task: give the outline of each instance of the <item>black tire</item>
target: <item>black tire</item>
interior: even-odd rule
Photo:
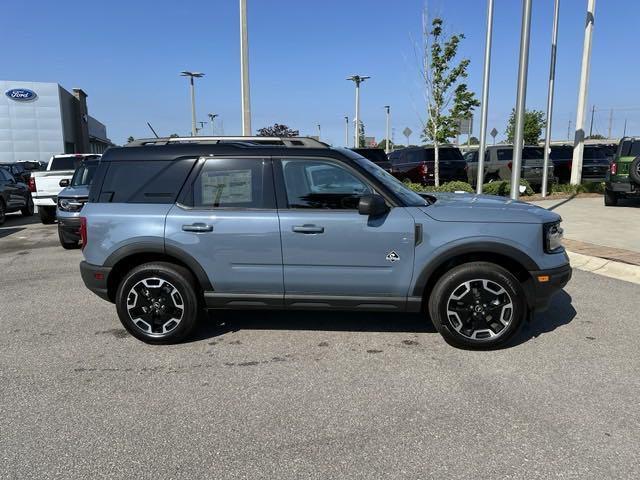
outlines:
[[[0,197],[0,225],[4,224],[6,219],[6,208],[3,200]]]
[[[618,203],[618,197],[617,193],[611,190],[605,188],[604,197],[604,205],[607,206],[616,206]]]
[[[509,342],[519,330],[527,314],[527,308],[523,289],[519,281],[510,272],[496,264],[485,262],[472,262],[455,267],[443,275],[436,284],[429,298],[428,309],[432,322],[448,344],[458,347],[476,349],[489,349],[502,346]],[[495,316],[496,312],[504,322],[497,322]],[[449,308],[457,310],[460,314],[452,312]],[[492,301],[497,301],[496,305],[492,307]],[[460,299],[451,299],[458,295]]]
[[[155,262],[137,266],[125,274],[117,289],[115,302],[118,315],[125,329],[138,339],[151,344],[166,344],[177,343],[189,336],[195,327],[200,311],[200,305],[194,276],[186,269],[173,263]],[[164,291],[173,286],[177,291],[178,297]],[[177,317],[179,313],[180,317],[175,326],[168,317]],[[154,313],[141,313],[144,308],[156,309]],[[160,312],[156,310],[165,306],[170,310]],[[142,281],[149,281],[146,286]],[[173,307],[168,301],[173,301]]]
[[[629,172],[629,176],[633,182],[634,182],[639,185],[640,185],[640,156],[637,156],[632,162],[630,166]]]
[[[29,194],[28,197],[27,201],[27,205],[23,208],[21,210],[21,214],[26,217],[30,217],[34,215],[34,205],[33,200],[31,194]]]
[[[40,219],[43,224],[53,224],[56,218],[55,211],[55,207],[40,207],[38,208]]]
[[[62,228],[58,225],[58,234],[60,243],[63,248],[69,250],[76,249],[80,248],[80,242],[77,240],[71,240],[67,238]]]

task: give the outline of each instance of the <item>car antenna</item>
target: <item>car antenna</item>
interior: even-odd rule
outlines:
[[[146,122],[148,126],[151,130],[152,131],[156,138],[160,138],[149,122]]]

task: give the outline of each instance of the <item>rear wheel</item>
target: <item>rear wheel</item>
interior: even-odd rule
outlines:
[[[494,348],[505,344],[517,333],[527,313],[524,293],[519,281],[509,272],[498,265],[487,262],[474,262],[461,265],[445,273],[437,282],[430,296],[428,307],[433,324],[448,343],[454,346],[470,348]]]
[[[604,197],[604,202],[605,206],[616,206],[618,202],[618,197],[617,193],[611,190],[605,188]]]
[[[158,262],[139,265],[126,274],[117,289],[115,302],[119,317],[124,327],[135,337],[147,343],[158,344],[176,343],[188,336],[195,326],[199,311],[199,306],[195,280],[187,269],[171,263]]]
[[[29,194],[27,201],[27,203],[25,207],[21,209],[21,214],[24,216],[33,216],[34,212],[34,205],[33,200],[31,194]]]
[[[637,156],[632,162],[630,166],[629,175],[630,177],[635,183],[640,185],[640,156]]]
[[[3,200],[0,197],[0,225],[4,224],[4,223],[6,219],[6,208]]]
[[[53,224],[55,221],[56,216],[55,215],[55,208],[53,207],[39,207],[38,209],[40,218],[42,223],[45,224]]]

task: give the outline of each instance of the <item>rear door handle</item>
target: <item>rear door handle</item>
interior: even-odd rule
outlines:
[[[305,224],[303,225],[293,226],[292,231],[296,233],[311,234],[317,234],[324,233],[324,227],[310,224]]]
[[[203,223],[192,223],[194,224],[183,225],[182,228],[183,231],[200,233],[209,232],[213,231],[213,227],[214,226]]]

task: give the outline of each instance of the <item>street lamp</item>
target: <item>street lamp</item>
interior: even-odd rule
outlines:
[[[200,78],[204,76],[204,73],[187,71],[182,71],[181,76],[189,77],[190,83],[191,104],[192,114],[192,136],[196,136],[197,133],[196,128],[196,122],[195,101],[195,97],[194,78]]]
[[[345,148],[348,148],[348,144],[349,144],[348,140],[349,132],[349,120],[348,116],[344,116],[345,122]]]
[[[386,136],[385,153],[388,154],[390,153],[390,107],[391,106],[388,105],[384,106],[384,107],[386,111]]]
[[[321,125],[319,122],[317,125],[318,136],[318,140],[321,140]]]
[[[215,136],[215,127],[214,122],[215,118],[219,116],[220,115],[216,114],[209,113],[208,116],[210,120],[212,127],[212,135]]]
[[[360,83],[361,83],[370,78],[370,76],[352,75],[346,79],[355,82],[355,119],[354,148],[360,148],[359,136],[360,132],[359,126],[360,126],[359,112],[360,104],[359,93]]]

